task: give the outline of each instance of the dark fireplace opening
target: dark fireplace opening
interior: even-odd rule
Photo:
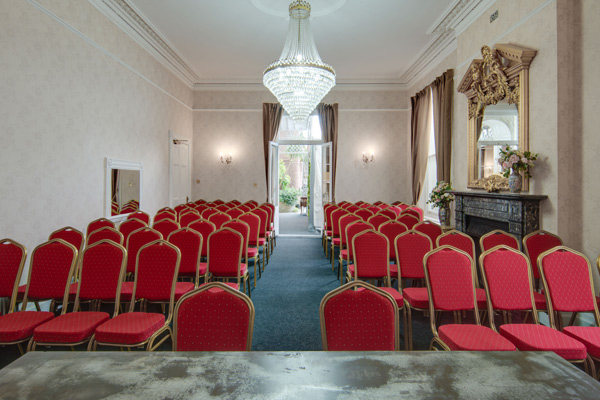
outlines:
[[[488,219],[479,217],[466,215],[465,218],[465,232],[472,237],[474,240],[478,241],[480,237],[491,231],[498,229],[503,230],[507,232],[509,231],[509,223],[507,222]]]

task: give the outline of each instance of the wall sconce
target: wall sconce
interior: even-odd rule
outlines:
[[[362,155],[362,163],[364,167],[368,166],[370,164],[374,161],[374,154],[372,153],[367,153],[363,152]]]
[[[222,164],[228,165],[232,163],[232,157],[231,153],[224,155],[221,152],[220,156],[220,160]]]

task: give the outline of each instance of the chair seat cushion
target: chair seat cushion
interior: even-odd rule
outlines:
[[[178,273],[178,276],[187,276],[185,277],[191,276],[195,277],[196,276],[196,272],[194,271],[181,271],[181,269]],[[201,276],[205,274],[206,274],[207,263],[200,263],[199,266],[199,275]]]
[[[195,284],[191,282],[176,282],[175,289],[175,301],[179,301],[180,297],[189,292],[195,288]]]
[[[341,238],[337,237],[338,238],[333,238],[332,241],[332,245],[335,246],[340,246],[341,240]]]
[[[236,290],[239,290],[239,285],[237,283],[229,282],[221,282],[224,283],[226,285],[227,285]],[[204,283],[199,286],[201,287],[206,285],[209,283]]]
[[[448,324],[442,326],[438,329],[439,337],[451,350],[458,351],[515,351],[516,347],[511,342],[494,331],[490,327],[475,325]]]
[[[153,333],[157,331],[164,326],[165,318],[164,314],[155,313],[133,312],[127,312],[129,313],[121,314],[99,326],[96,330],[96,341],[101,343],[130,344],[142,343],[149,339]]]
[[[326,230],[325,232],[327,237],[331,237],[332,231],[333,230]]]
[[[246,263],[241,263],[240,268],[240,276],[244,276],[248,271],[248,267]],[[214,274],[214,276],[221,277],[236,277],[236,275],[234,274],[226,275],[218,274]]]
[[[134,282],[133,282],[127,281],[129,282],[123,282],[121,285],[120,302],[127,302],[131,301],[132,297],[133,291]]]
[[[427,289],[426,287],[411,287],[409,288],[405,288],[402,293],[404,298],[411,308],[424,309],[428,309],[429,305],[429,299]]]
[[[591,327],[575,326],[572,326],[563,328],[563,333],[577,340],[586,346],[587,351],[590,355],[596,358],[600,358],[600,327],[590,326]]]
[[[533,292],[535,304],[537,311],[542,311],[547,310],[546,298],[545,298],[544,294],[537,292]]]
[[[26,284],[19,286],[18,291],[17,299],[22,300],[24,296],[24,294],[26,290]]]
[[[500,326],[499,331],[501,335],[509,340],[521,351],[552,351],[566,360],[582,360],[586,358],[587,354],[585,345],[574,339],[558,331],[547,326],[531,324],[507,324]]]
[[[340,258],[341,256],[342,260],[347,260],[348,258],[348,251],[350,250],[346,249],[342,249],[340,253]]]
[[[26,339],[32,336],[34,330],[37,326],[41,325],[54,318],[54,314],[50,312],[26,311],[17,311],[0,317],[0,343],[8,343]]]
[[[389,265],[390,273],[391,278],[398,279],[398,266],[399,265],[390,263]]]
[[[264,246],[266,243],[266,238],[262,237],[257,240],[259,241],[256,241],[250,240],[249,243],[250,246]]]
[[[378,289],[380,289],[386,292],[392,296],[396,302],[398,307],[401,308],[404,306],[404,299],[402,295],[399,291],[394,288],[388,287],[381,287]]]
[[[48,343],[76,343],[81,342],[91,337],[94,333],[97,327],[110,319],[110,314],[103,312],[89,312],[77,312],[67,313],[51,320],[35,328],[33,337],[35,342]]]
[[[259,252],[257,248],[255,248],[249,247],[247,250],[248,254],[248,258],[251,259],[257,257]]]

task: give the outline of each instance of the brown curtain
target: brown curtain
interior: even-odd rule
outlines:
[[[441,181],[450,182],[451,176],[450,170],[451,166],[452,142],[451,137],[452,115],[453,85],[453,70],[449,69],[436,79],[431,85],[432,92],[433,114],[435,145],[436,153],[437,175],[437,181]]]
[[[263,133],[264,153],[266,180],[267,199],[268,199],[269,181],[269,142],[274,140],[278,131],[283,113],[283,107],[278,103],[263,103]]]
[[[332,151],[331,170],[331,202],[335,202],[335,184],[336,176],[337,154],[338,123],[338,103],[334,103],[333,105],[320,103],[317,107],[317,111],[323,136],[325,142],[331,142]]]
[[[430,122],[429,114],[431,97],[431,90],[429,86],[419,92],[413,97],[411,97],[411,154],[412,172],[412,204],[416,204],[419,198],[424,182],[427,166],[428,157]]]

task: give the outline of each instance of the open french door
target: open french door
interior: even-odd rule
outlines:
[[[275,234],[279,236],[279,144],[271,141],[269,144],[269,152],[268,185],[268,201],[275,206],[274,221],[274,226]]]
[[[169,132],[170,182],[170,202],[171,208],[191,200],[191,162],[190,141],[186,138],[178,138],[173,132]]]

